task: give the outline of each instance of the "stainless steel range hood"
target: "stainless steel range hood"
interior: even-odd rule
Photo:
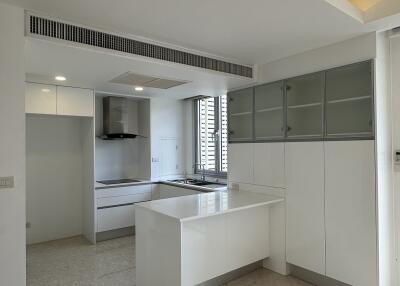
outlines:
[[[103,98],[103,136],[101,136],[102,139],[107,140],[124,139],[137,137],[138,135],[130,132],[129,126],[129,122],[128,103],[126,98],[110,96]]]

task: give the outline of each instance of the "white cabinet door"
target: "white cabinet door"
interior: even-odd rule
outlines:
[[[258,143],[254,145],[254,184],[259,185],[272,187],[285,188],[284,160],[284,143]]]
[[[25,113],[44,114],[49,114],[56,115],[56,107],[57,103],[56,96],[56,87],[51,85],[47,85],[34,83],[26,83],[25,102]]]
[[[245,183],[253,183],[254,171],[254,164],[253,160],[254,152],[254,144],[248,143],[241,144],[228,144],[228,178],[230,182]]]
[[[97,211],[97,231],[99,232],[128,227],[134,226],[135,222],[134,213],[134,205],[128,205],[124,206],[114,207],[109,208],[99,209]]]
[[[287,218],[286,225],[286,253],[288,262],[301,267],[321,274],[325,274],[325,239],[324,210],[324,150],[323,142],[295,142],[291,143],[285,143],[285,164],[287,188],[286,199]]]
[[[374,141],[344,141],[340,142],[325,142],[326,184],[326,275],[352,285],[359,285],[368,286],[377,285],[377,273],[376,208],[375,176]]]
[[[77,88],[57,86],[57,115],[82,116],[90,117],[94,116],[94,97],[93,90]]]

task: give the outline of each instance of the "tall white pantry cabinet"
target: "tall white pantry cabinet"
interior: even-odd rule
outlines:
[[[376,156],[377,141],[375,137],[374,90],[374,62],[370,60],[328,70],[279,81],[228,93],[228,132],[229,136],[228,155],[228,180],[231,185],[238,184],[239,188],[256,190],[263,186],[282,190],[285,197],[285,217],[284,221],[286,262],[321,275],[355,286],[371,286],[378,285],[378,250]],[[253,117],[250,135],[244,131],[249,128],[240,117],[245,114]],[[243,104],[244,100],[250,104]]]
[[[274,143],[249,143],[229,144],[229,161],[234,167],[228,173],[229,182],[251,184],[258,186],[264,185],[262,181],[254,180],[260,175],[254,176],[264,170],[268,173],[271,168],[283,166],[272,178],[266,173],[265,186],[279,188],[282,184],[272,184],[277,181],[283,182],[286,195],[286,262],[351,285],[377,285],[377,247],[375,165],[375,140],[360,140],[356,141],[296,142]],[[266,150],[275,151],[274,156],[266,156]],[[245,158],[239,154],[247,154]]]
[[[286,210],[287,216],[286,231],[287,237],[286,242],[287,262],[352,285],[377,285],[377,247],[375,167],[374,140],[355,141],[299,142],[285,143],[285,160],[287,185],[286,200]]]

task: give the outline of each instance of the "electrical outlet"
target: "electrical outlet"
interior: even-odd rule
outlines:
[[[0,177],[0,189],[13,188],[14,188],[14,177],[12,176],[8,177]]]

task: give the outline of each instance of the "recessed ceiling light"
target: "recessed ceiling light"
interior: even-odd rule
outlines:
[[[66,77],[59,75],[60,76],[56,76],[55,79],[58,81],[65,81],[66,79]]]
[[[383,0],[350,0],[351,3],[358,8],[364,12],[365,12]]]
[[[135,90],[138,91],[143,91],[143,87],[135,87]]]
[[[50,92],[50,89],[44,88],[40,91],[47,93]]]

